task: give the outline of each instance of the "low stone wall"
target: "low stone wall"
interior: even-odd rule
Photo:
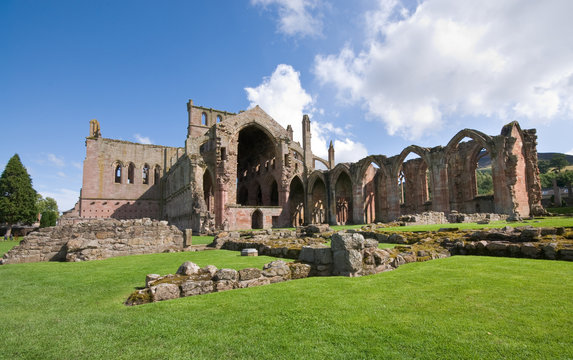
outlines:
[[[398,218],[397,222],[403,223],[406,225],[420,225],[435,224],[458,223],[464,223],[485,222],[503,220],[507,219],[509,215],[490,213],[460,213],[456,211],[446,214],[443,212],[436,212],[430,211],[417,214],[408,215],[404,215]]]
[[[248,268],[237,271],[233,269],[217,269],[213,264],[202,268],[191,262],[186,262],[182,264],[174,275],[170,274],[165,276],[154,274],[147,275],[145,288],[132,293],[124,304],[128,306],[192,296],[241,288],[245,288],[264,285],[307,277],[310,272],[310,265],[298,263],[289,263],[279,260],[264,265],[263,269],[253,268]]]
[[[312,225],[299,228],[295,231],[289,230],[256,230],[241,232],[222,232],[217,235],[209,247],[235,251],[240,251],[247,248],[252,248],[257,249],[259,255],[263,255],[277,257],[293,259],[298,259],[303,246],[314,245],[320,245],[328,240],[324,237],[319,236],[322,230],[330,230],[329,226],[317,226]]]
[[[304,246],[300,252],[299,261],[286,263],[281,260],[274,261],[265,265],[262,270],[254,268],[243,269],[238,271],[233,269],[218,269],[212,265],[202,268],[191,262],[186,262],[180,266],[176,273],[163,276],[152,274],[146,275],[146,285],[144,289],[138,290],[131,294],[124,304],[131,306],[184,297],[242,288],[266,285],[278,282],[304,278],[311,276],[346,276],[353,277],[367,275],[392,270],[405,263],[435,259],[449,256],[448,252],[443,249],[439,251],[429,250],[416,250],[410,246],[397,247],[393,249],[378,249],[378,243],[374,240],[365,240],[361,234],[340,232],[332,235],[331,247],[326,247],[322,244],[315,246]]]
[[[117,256],[156,253],[182,250],[184,245],[183,233],[174,226],[169,226],[167,222],[147,219],[123,220],[106,219],[45,228],[30,234],[23,239],[21,243],[4,255],[0,263],[5,264],[46,261],[78,261],[104,259]]]

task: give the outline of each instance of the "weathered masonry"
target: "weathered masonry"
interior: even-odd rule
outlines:
[[[499,136],[489,136],[476,130],[463,129],[445,146],[427,148],[411,145],[395,156],[371,155],[355,163],[340,163],[335,166],[334,149],[330,144],[328,159],[319,158],[311,152],[310,119],[305,115],[302,120],[302,145],[293,141],[292,127],[284,128],[258,106],[237,114],[196,106],[189,100],[188,105],[188,125],[185,146],[180,148],[139,144],[103,138],[97,120],[90,121],[90,133],[86,140],[83,183],[80,199],[68,220],[92,218],[150,218],[167,220],[180,228],[201,232],[217,229],[240,229],[296,226],[311,223],[345,224],[390,221],[402,215],[432,210],[448,213],[453,210],[466,213],[495,213],[524,216],[543,212],[537,158],[535,130],[522,130],[516,121],[504,126]],[[477,196],[476,170],[478,159],[489,155],[493,182],[493,195]],[[323,164],[324,171],[317,169],[317,162]]]

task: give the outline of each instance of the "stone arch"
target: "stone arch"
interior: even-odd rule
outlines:
[[[303,225],[304,221],[304,196],[305,192],[303,183],[301,179],[297,174],[291,180],[289,187],[289,200],[288,198],[289,207],[290,221],[292,226],[299,226]]]
[[[336,210],[336,223],[342,225],[352,223],[353,205],[353,186],[351,177],[348,171],[341,171],[336,178],[334,185],[334,195]]]
[[[127,183],[130,184],[134,184],[135,172],[135,166],[133,162],[130,162],[128,166],[128,170]]]
[[[327,189],[324,174],[318,171],[314,171],[310,176],[308,182],[308,192],[310,196],[310,207],[309,205],[311,223],[317,224],[326,223],[327,221]]]
[[[123,164],[120,160],[116,160],[112,165],[113,170],[114,174],[113,172],[114,183],[119,184],[121,184],[123,180],[123,169],[124,165]]]
[[[392,169],[392,176],[396,178],[399,174],[400,168],[404,162],[406,158],[410,153],[414,153],[421,157],[428,167],[430,166],[430,160],[428,155],[429,151],[428,149],[415,145],[411,145],[402,150],[402,151],[399,155],[395,160]]]
[[[206,126],[208,126],[208,116],[206,112],[202,112],[201,117],[201,125]]]
[[[460,141],[467,137],[472,139],[478,142],[487,150],[492,153],[494,147],[493,140],[490,136],[483,133],[477,130],[469,129],[463,129],[456,134],[448,143],[446,146],[446,156],[450,156],[448,155],[457,148]]]
[[[263,229],[264,225],[264,220],[262,211],[260,209],[256,209],[251,215],[251,228],[254,229]]]
[[[445,149],[445,159],[447,166],[447,177],[448,185],[449,205],[451,209],[467,213],[482,212],[495,212],[495,204],[499,199],[500,189],[496,187],[496,182],[498,183],[504,178],[503,169],[503,165],[498,167],[497,160],[498,156],[493,138],[479,131],[471,129],[463,129],[454,136],[447,145]],[[494,184],[493,195],[478,195],[476,173],[478,158],[482,149],[484,149],[488,152],[492,162],[492,180]],[[471,141],[461,141],[468,137]]]
[[[142,168],[142,183],[145,185],[149,185],[150,181],[150,166],[146,163],[145,163]]]
[[[270,205],[270,188],[276,175],[276,171],[264,165],[270,164],[278,152],[276,141],[272,136],[268,129],[255,122],[249,122],[243,124],[237,128],[235,133],[230,141],[228,153],[236,156],[235,161],[226,163],[227,171],[232,174],[236,170],[236,177],[237,181],[236,185],[237,203],[244,205],[248,204],[253,205]],[[241,202],[242,198],[240,192],[243,187],[248,188],[248,203]]]
[[[414,145],[410,145],[401,151],[399,155],[392,159],[391,176],[387,184],[389,197],[389,201],[388,206],[393,217],[406,213],[415,213],[422,212],[429,209],[430,205],[429,198],[429,194],[435,192],[433,178],[430,155],[429,149]],[[416,159],[406,160],[411,153],[420,156]]]

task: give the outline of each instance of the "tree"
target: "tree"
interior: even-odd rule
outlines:
[[[44,227],[55,226],[56,224],[59,213],[57,204],[56,200],[50,197],[43,198],[39,193],[38,195],[37,202],[37,206],[38,210],[41,215],[40,226],[42,228]]]
[[[569,164],[564,154],[555,154],[550,161],[550,165],[553,167],[559,172],[564,168],[569,165]]]
[[[538,163],[538,167],[540,171],[541,174],[544,174],[548,172],[551,166],[550,161],[546,160],[539,160]]]
[[[22,164],[18,154],[15,154],[8,162],[0,178],[0,222],[8,224],[6,235],[10,236],[13,225],[18,223],[31,224],[36,221],[38,212],[36,204],[37,194],[32,185],[32,181],[24,166]]]
[[[493,181],[491,171],[490,169],[480,170],[476,171],[476,178],[478,191],[478,195],[489,195],[493,194]]]

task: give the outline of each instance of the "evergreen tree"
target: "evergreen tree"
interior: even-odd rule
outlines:
[[[32,185],[32,181],[27,171],[20,161],[18,154],[15,154],[8,162],[0,178],[0,223],[7,223],[8,227],[7,231],[7,235],[11,234],[12,225],[19,223],[30,224],[36,222],[38,213],[36,204],[37,194]]]

